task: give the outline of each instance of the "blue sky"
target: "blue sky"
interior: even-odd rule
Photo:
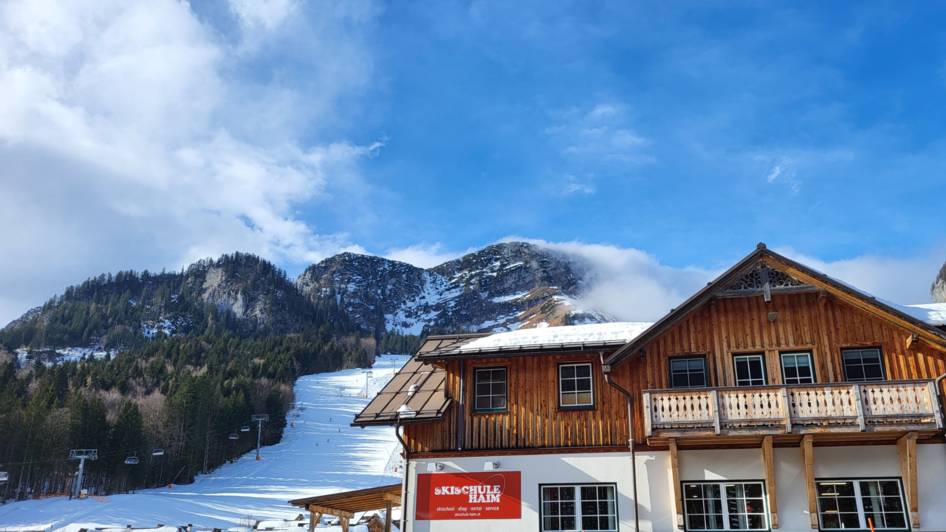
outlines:
[[[406,2],[278,0],[33,1],[10,0],[0,16],[0,104],[0,186],[0,225],[17,228],[3,238],[8,255],[0,262],[0,322],[12,318],[70,284],[107,270],[175,268],[198,258],[236,250],[256,252],[295,272],[343,249],[389,256],[427,266],[511,236],[578,245],[598,261],[604,248],[626,259],[631,254],[656,267],[710,275],[750,252],[759,240],[887,298],[922,303],[946,250],[940,217],[946,168],[944,138],[946,82],[946,6],[932,3],[718,2]],[[678,298],[688,287],[669,287]]]

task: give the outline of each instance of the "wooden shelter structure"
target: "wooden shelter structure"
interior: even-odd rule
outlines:
[[[323,515],[333,515],[339,518],[343,532],[348,532],[350,521],[356,513],[378,510],[382,508],[386,510],[385,515],[384,532],[391,532],[391,508],[401,505],[402,484],[390,485],[288,501],[291,505],[303,508],[310,512],[309,531],[314,532],[316,525],[321,519]]]

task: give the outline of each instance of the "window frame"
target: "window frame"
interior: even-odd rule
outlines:
[[[779,364],[781,372],[781,376],[782,384],[788,386],[799,385],[801,386],[809,384],[817,384],[818,381],[815,366],[813,354],[811,351],[786,351],[784,352],[779,352]],[[786,376],[784,362],[784,356],[787,355],[794,356],[807,355],[809,361],[811,372],[811,383],[800,383],[788,384],[786,381]]]
[[[768,494],[768,487],[765,480],[755,479],[728,479],[726,480],[698,480],[680,481],[680,491],[683,501],[683,530],[687,532],[704,532],[708,530],[734,531],[737,532],[772,532],[771,512],[769,507]],[[727,499],[725,495],[725,488],[726,484],[759,484],[762,488],[762,498],[764,509],[763,514],[765,521],[765,528],[755,529],[732,529],[728,528],[728,520],[725,518],[729,515],[728,508]],[[688,484],[694,484],[707,485],[714,484],[720,486],[720,503],[722,511],[724,529],[691,529],[689,526],[688,514],[686,510],[685,486]]]
[[[748,352],[744,353],[732,353],[733,383],[734,387],[742,387],[749,388],[757,386],[765,386],[769,385],[769,377],[767,369],[767,358],[765,353],[753,352]],[[763,384],[754,384],[740,385],[737,373],[736,363],[737,359],[742,357],[746,358],[751,357],[757,357],[761,360]]]
[[[539,517],[539,532],[580,532],[585,530],[581,525],[581,501],[580,488],[589,486],[602,487],[612,487],[614,496],[614,512],[616,529],[603,532],[617,532],[621,529],[621,525],[619,507],[619,492],[616,483],[592,483],[546,483],[538,485]],[[544,508],[543,489],[552,487],[558,488],[567,487],[575,488],[576,497],[574,501],[576,506],[575,518],[577,528],[566,531],[560,529],[557,531],[547,531],[544,527]]]
[[[667,365],[668,371],[668,381],[670,389],[679,389],[683,390],[688,389],[697,389],[710,388],[711,384],[707,356],[705,355],[684,355],[678,356],[668,357]],[[693,386],[689,387],[680,387],[678,388],[674,386],[672,365],[673,361],[684,360],[692,360],[694,359],[698,359],[702,360],[703,364],[704,382],[706,383],[701,387],[697,387]]]
[[[508,399],[509,395],[509,376],[508,366],[486,366],[482,367],[473,367],[473,387],[472,413],[477,414],[504,413],[508,413],[509,403]],[[503,370],[505,377],[504,383],[505,387],[504,397],[506,407],[499,409],[492,408],[484,409],[476,408],[478,395],[477,390],[477,374],[481,371],[492,371],[494,370]],[[491,389],[490,397],[494,396]]]
[[[840,350],[841,362],[844,378],[844,382],[864,383],[881,382],[885,382],[889,380],[887,376],[884,352],[881,346],[853,346],[851,347],[842,347]],[[874,348],[879,354],[880,366],[882,377],[881,379],[863,380],[849,380],[847,364],[845,362],[844,355],[846,351],[860,351],[869,350]]]
[[[859,489],[859,482],[869,482],[894,481],[898,484],[902,512],[906,528],[878,528],[874,526],[875,530],[887,532],[908,532],[912,531],[911,517],[905,491],[902,477],[833,477],[831,478],[814,478],[816,493],[816,504],[818,512],[818,523],[819,531],[835,531],[870,532],[871,530],[867,524],[867,516],[863,508],[863,501]],[[822,514],[820,502],[822,498],[818,490],[818,484],[825,482],[853,482],[859,518],[863,520],[864,528],[824,528],[822,524]]]
[[[557,365],[558,410],[594,410],[596,407],[596,396],[594,388],[595,386],[594,380],[595,374],[593,362],[564,362]],[[564,405],[562,401],[562,396],[563,392],[562,385],[562,368],[568,366],[575,366],[573,367],[585,366],[589,366],[589,377],[591,384],[591,403],[578,405]],[[577,381],[577,376],[573,379]]]

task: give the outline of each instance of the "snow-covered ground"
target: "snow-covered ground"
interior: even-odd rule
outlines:
[[[304,512],[287,504],[287,500],[396,483],[401,477],[393,470],[398,463],[392,457],[399,448],[393,428],[383,427],[365,429],[350,427],[351,420],[393,376],[393,367],[400,368],[410,357],[401,355],[381,355],[376,361],[368,388],[368,398],[364,397],[366,379],[364,370],[349,370],[303,377],[296,382],[296,409],[289,413],[282,443],[261,449],[261,461],[255,461],[255,451],[198,479],[192,484],[111,496],[104,502],[94,499],[72,500],[62,497],[0,505],[0,531],[50,529],[74,532],[81,528],[112,526],[155,527],[159,525],[231,528],[244,524],[247,519],[292,519]]]

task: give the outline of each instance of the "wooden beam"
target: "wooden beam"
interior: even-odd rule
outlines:
[[[394,494],[388,493],[384,495],[383,500],[387,502],[392,503],[395,505],[400,506],[401,504],[401,494]]]
[[[813,436],[809,434],[804,436],[801,442],[801,448],[806,488],[807,493],[810,518],[810,525],[812,529],[818,529],[819,525],[817,505],[817,495],[814,477],[813,456],[812,441],[813,443]]]
[[[317,525],[321,520],[323,513],[314,512],[310,511],[309,532],[314,532]]]
[[[763,457],[765,468],[766,481],[769,505],[769,510],[771,517],[771,528],[775,529],[779,528],[777,513],[776,484],[774,469],[774,461],[773,440],[772,436],[766,436],[763,440],[762,447]]]
[[[683,503],[682,496],[682,488],[680,482],[679,468],[677,446],[676,438],[669,438],[669,445],[671,461],[672,478],[675,501],[676,521],[678,529],[684,529]]]
[[[920,340],[920,336],[916,333],[912,333],[906,340],[906,349],[911,350],[915,348],[919,344]]]
[[[326,507],[315,505],[308,505],[307,509],[311,512],[317,512],[324,515],[332,515],[336,516],[340,518],[349,518],[349,519],[354,517],[354,513],[338,509]]]
[[[392,503],[389,499],[386,502],[386,507],[384,528],[384,532],[391,532],[392,514]]]
[[[916,462],[916,446],[917,432],[909,432],[899,439],[897,443],[902,473],[903,481],[906,491],[906,499],[911,518],[913,528],[920,528],[920,523],[918,509],[917,463]]]
[[[349,532],[349,518],[347,517],[340,517],[340,521],[342,530],[342,532]]]

